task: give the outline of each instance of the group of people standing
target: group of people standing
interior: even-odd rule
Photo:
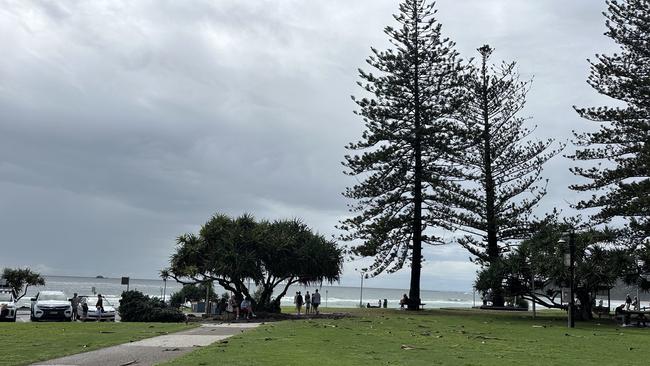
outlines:
[[[636,295],[632,301],[630,294],[626,294],[625,307],[625,311],[629,311],[631,307],[635,311],[640,311],[641,304],[637,296]]]
[[[89,308],[86,299],[80,298],[76,292],[70,300],[72,307],[72,320],[74,321],[79,320],[84,321],[88,319]],[[97,294],[97,301],[95,305],[95,311],[97,315],[97,321],[101,321],[102,316],[102,312],[104,312],[103,299],[101,294]],[[81,312],[79,308],[81,304]]]
[[[235,294],[233,293],[228,299],[225,305],[225,309],[219,309],[225,312],[235,314],[237,321],[242,315],[242,318],[250,319],[252,317],[256,317],[253,311],[252,303],[250,297],[245,297],[240,303],[237,299]]]
[[[294,304],[296,308],[297,315],[301,315],[302,307],[304,304],[305,308],[305,314],[309,314],[314,313],[318,315],[319,313],[319,307],[321,303],[321,296],[317,288],[314,293],[310,294],[307,290],[303,298],[301,291],[298,291],[294,297]]]

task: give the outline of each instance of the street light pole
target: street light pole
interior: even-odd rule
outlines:
[[[574,297],[575,285],[574,281],[575,279],[575,263],[576,247],[575,236],[576,234],[572,231],[569,235],[569,257],[571,261],[569,265],[569,269],[571,273],[571,286],[569,304],[569,328],[575,328],[576,324],[575,319],[575,301]]]
[[[565,255],[565,265],[569,268],[570,276],[569,281],[570,291],[569,295],[570,295],[568,306],[568,328],[575,328],[574,309],[574,294],[575,262],[575,240],[576,234],[572,231],[567,235],[569,236],[568,249],[569,249],[568,258]],[[557,242],[560,244],[564,244],[567,242],[562,238]]]
[[[637,265],[637,270],[639,274],[637,281],[636,291],[637,305],[637,306],[640,311],[641,307],[641,300],[639,292],[639,289],[640,283],[644,277],[643,269],[645,264],[645,261],[639,258],[638,257],[636,261]]]
[[[209,297],[211,284],[208,280],[206,283],[206,293],[205,308],[206,316],[210,316],[208,315],[210,314],[208,305],[209,303]]]
[[[533,266],[533,263],[532,254],[530,259],[531,279],[531,284],[532,294],[531,299],[532,301],[533,319],[536,319],[536,312],[535,291],[535,278]]]
[[[361,271],[361,277],[360,294],[360,300],[359,307],[362,308],[363,306],[362,302],[363,294],[363,281],[365,272]]]

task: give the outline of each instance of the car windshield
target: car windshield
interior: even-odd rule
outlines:
[[[39,294],[38,299],[40,301],[46,300],[50,300],[67,301],[67,297],[62,293],[43,293]]]
[[[3,292],[1,293],[0,294],[0,301],[4,302],[8,302],[12,300],[12,296],[11,293]]]

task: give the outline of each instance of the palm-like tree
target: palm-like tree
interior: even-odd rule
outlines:
[[[166,297],[166,284],[167,280],[170,276],[170,273],[168,269],[163,269],[159,271],[159,276],[161,277],[164,282],[163,298],[163,302],[167,302],[165,301]]]

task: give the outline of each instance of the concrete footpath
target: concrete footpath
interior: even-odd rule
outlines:
[[[95,365],[109,366],[152,365],[169,360],[190,352],[199,347],[207,346],[215,342],[222,340],[251,328],[257,327],[260,323],[226,323],[222,324],[203,324],[197,328],[172,334],[164,335],[97,350],[33,364],[34,365],[45,365],[72,366]]]

